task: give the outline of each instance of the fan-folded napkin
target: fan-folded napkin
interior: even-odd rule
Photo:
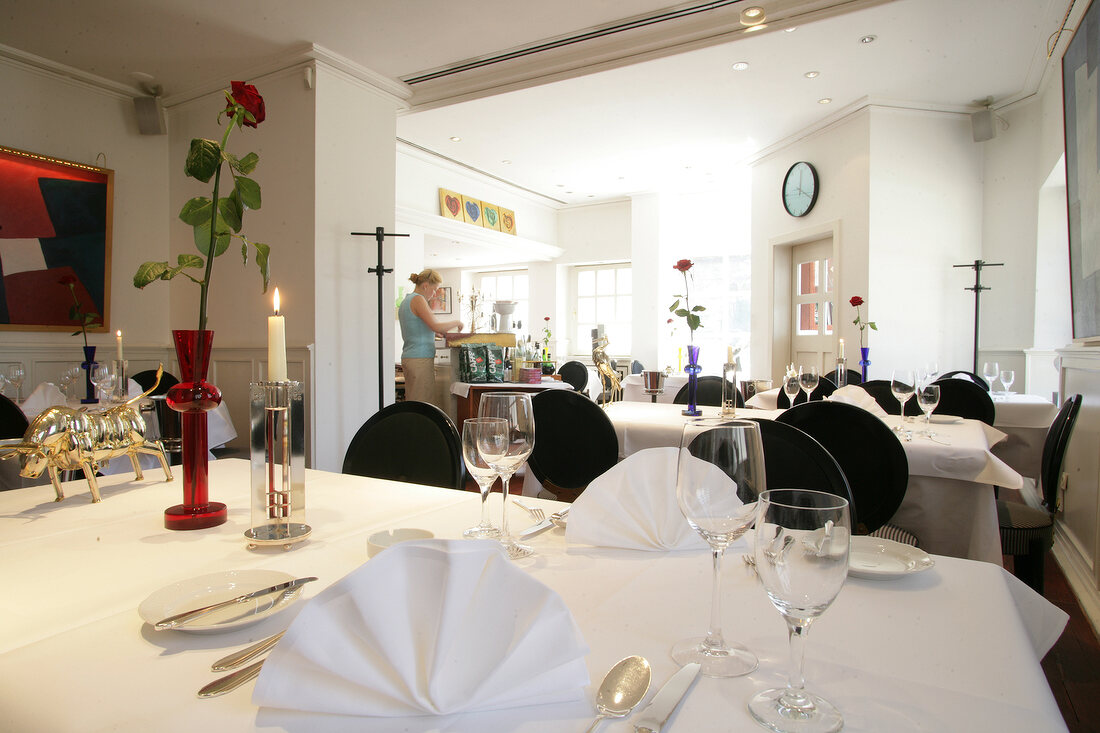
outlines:
[[[588,650],[569,611],[559,595],[514,565],[495,541],[422,540],[392,546],[318,595],[301,611],[264,664],[252,698],[260,706],[314,712],[368,716],[439,715],[580,700],[589,682],[584,656]]]
[[[881,419],[887,418],[888,414],[868,392],[858,385],[849,385],[836,390],[826,399],[859,407],[875,415]]]
[[[638,451],[593,480],[573,504],[570,510],[566,533],[567,542],[597,546],[654,551],[704,549],[708,546],[683,516],[676,497],[677,448],[662,447]]]

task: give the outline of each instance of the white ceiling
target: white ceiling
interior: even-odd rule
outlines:
[[[398,119],[398,137],[564,203],[587,203],[651,190],[719,185],[724,174],[754,155],[868,97],[932,109],[978,109],[974,101],[992,96],[999,106],[1034,93],[1048,68],[1046,46],[1073,0],[831,0],[836,12],[862,8],[799,26],[794,32],[727,33],[691,51],[441,107],[418,109],[414,85],[413,110]],[[372,0],[108,0],[4,0],[0,15],[0,43],[133,87],[148,74],[169,96],[239,75],[308,41],[394,79],[667,7],[669,0],[578,0],[554,3],[512,0],[477,0],[476,4],[422,0],[407,2]],[[809,0],[756,0],[766,8],[814,4]],[[733,72],[734,61],[748,61],[749,71]],[[868,33],[878,37],[873,44],[858,43]],[[814,80],[802,76],[810,70],[821,72]]]

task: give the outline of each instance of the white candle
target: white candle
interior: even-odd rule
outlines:
[[[116,333],[117,361],[123,361],[123,357],[122,334],[120,329]]]
[[[732,346],[727,346],[727,363],[733,364],[734,358]]]
[[[844,343],[844,339],[839,339],[839,359],[845,359]]]
[[[274,315],[268,318],[268,381],[287,381],[287,368],[285,342],[285,321],[283,316],[279,315],[280,301],[277,287],[274,293]]]

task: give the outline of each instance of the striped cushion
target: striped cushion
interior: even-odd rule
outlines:
[[[886,539],[919,548],[919,543],[918,539],[913,533],[896,526],[887,524],[872,532],[869,536]]]
[[[1014,555],[1023,555],[1028,554],[1038,547],[1045,551],[1053,546],[1053,519],[1046,511],[1033,508],[1017,502],[997,501],[997,508],[1003,554]]]

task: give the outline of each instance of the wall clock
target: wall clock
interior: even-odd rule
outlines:
[[[788,171],[784,179],[781,193],[785,210],[792,216],[797,217],[804,216],[810,212],[817,200],[819,188],[819,181],[816,169],[809,162],[796,162]]]

